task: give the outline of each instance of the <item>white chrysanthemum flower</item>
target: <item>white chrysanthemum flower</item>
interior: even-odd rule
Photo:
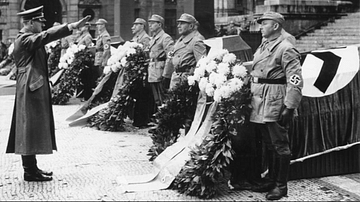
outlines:
[[[195,77],[193,76],[188,76],[187,78],[188,80],[188,84],[191,86],[195,84]]]
[[[123,57],[120,62],[121,66],[124,67],[125,66],[127,62],[126,57]]]
[[[201,91],[205,92],[207,84],[208,84],[208,79],[205,77],[204,77],[200,79],[199,83],[199,87],[200,91]]]
[[[213,84],[214,85],[215,85],[215,81],[217,76],[218,76],[218,73],[214,72],[211,72],[209,76],[209,83]]]
[[[61,68],[59,67],[61,69],[68,69],[69,67],[70,66],[66,63],[61,63]]]
[[[214,92],[214,96],[213,97],[214,101],[219,102],[220,102],[222,98],[221,95],[220,89],[216,89]]]
[[[222,75],[223,75],[227,76],[230,72],[230,68],[228,63],[221,63],[219,64],[218,65],[217,72]]]
[[[105,74],[107,74],[112,71],[110,66],[105,66],[103,72]]]
[[[85,45],[81,44],[80,43],[79,48],[80,51],[85,49],[87,47]]]
[[[215,61],[214,60],[210,61],[208,64],[207,62],[206,71],[210,73],[210,72],[214,71],[217,67],[217,65]]]
[[[231,96],[233,92],[231,90],[229,85],[224,85],[219,89],[220,91],[221,97],[226,99],[230,97]]]
[[[225,54],[222,60],[222,62],[231,64],[235,63],[236,59],[236,55],[232,53],[227,53],[229,54]]]
[[[195,78],[197,78],[197,80],[200,78],[204,77],[205,73],[205,66],[201,67],[202,66],[195,68],[194,73]]]
[[[240,90],[242,87],[244,82],[240,79],[236,77],[235,77],[231,79],[230,79],[227,84],[230,88],[232,92],[234,92]]]
[[[201,66],[206,67],[208,61],[207,57],[203,56],[202,56],[197,63],[196,67],[203,67]]]
[[[219,61],[223,61],[222,60],[224,56],[225,55],[229,53],[227,49],[222,49],[220,50],[219,51],[217,55],[216,54],[216,59],[218,59]]]
[[[126,53],[126,55],[127,57],[131,55],[131,54],[135,54],[136,53],[136,49],[132,48],[130,48]]]
[[[219,74],[217,74],[215,78],[214,85],[215,83],[216,88],[220,88],[227,80],[227,77],[223,75]]]
[[[232,73],[235,77],[242,78],[243,78],[247,75],[247,71],[246,67],[242,65],[237,64],[233,66]]]
[[[214,94],[215,89],[214,88],[212,84],[211,83],[207,83],[205,90],[205,92],[208,96],[212,97]]]

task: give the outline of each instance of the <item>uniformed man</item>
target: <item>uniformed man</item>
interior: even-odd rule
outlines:
[[[180,17],[177,21],[178,22],[177,26],[180,37],[176,42],[174,46],[174,50],[169,54],[172,58],[173,69],[171,66],[165,67],[164,74],[168,74],[172,73],[171,81],[170,85],[170,89],[174,88],[182,79],[187,77],[188,75],[192,75],[197,62],[201,57],[206,55],[206,48],[204,43],[195,30],[196,19],[190,14],[184,13]]]
[[[85,25],[85,26],[80,29],[81,33],[79,37],[78,37],[76,41],[77,45],[86,45],[84,46],[88,47],[92,45],[92,41],[93,39],[89,31],[91,25],[88,21]]]
[[[145,20],[141,18],[136,18],[131,29],[134,35],[131,41],[133,41],[142,44],[144,50],[148,49],[149,44],[151,37],[147,34],[145,30],[146,24],[147,24]]]
[[[252,101],[252,112],[249,120],[255,124],[257,129],[261,132],[268,156],[269,174],[269,182],[262,185],[254,189],[254,191],[267,192],[266,198],[270,200],[277,200],[287,195],[288,190],[287,185],[291,152],[289,146],[288,128],[290,123],[294,116],[294,112],[299,105],[302,97],[301,90],[303,86],[303,82],[300,63],[300,55],[291,42],[282,34],[283,26],[285,19],[281,14],[273,12],[266,12],[257,22],[261,24],[260,28],[264,39],[262,43],[255,53],[253,63],[251,75],[253,76],[253,82],[251,83]]]
[[[161,106],[163,102],[164,98],[164,90],[169,88],[171,76],[171,74],[167,74],[167,72],[164,72],[164,68],[166,67],[172,65],[170,59],[166,56],[173,50],[174,42],[171,36],[164,32],[163,28],[164,24],[164,19],[159,15],[154,14],[148,21],[149,23],[149,29],[151,33],[152,37],[149,48],[149,53],[150,61],[148,71],[148,81],[150,84],[154,98],[155,106]]]
[[[53,150],[57,150],[55,138],[54,121],[51,101],[51,97],[47,63],[47,54],[45,51],[45,45],[51,42],[71,34],[73,30],[80,28],[90,19],[90,15],[77,22],[69,24],[65,24],[49,28],[48,30],[42,31],[45,21],[43,11],[42,13],[43,6],[41,6],[18,13],[22,18],[23,26],[16,38],[14,44],[13,56],[17,70],[17,79],[14,109],[9,138],[6,153],[13,153],[21,155],[24,172],[24,181],[48,181],[52,180],[52,172],[47,172],[40,170],[37,166],[36,154],[51,154]]]
[[[107,61],[111,55],[110,51],[111,39],[110,35],[109,34],[106,29],[107,20],[103,19],[98,19],[95,24],[96,24],[97,29],[98,33],[98,37],[96,39],[96,49],[94,65],[97,72],[96,79],[101,76],[103,72],[103,68],[107,65]]]

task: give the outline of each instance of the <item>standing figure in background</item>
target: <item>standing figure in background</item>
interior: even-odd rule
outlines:
[[[235,26],[234,20],[233,22],[232,20],[228,26],[227,31],[227,35],[238,35],[238,31],[236,27]]]
[[[83,27],[79,30],[81,31],[80,35],[77,39],[76,41],[77,45],[86,45],[84,46],[88,47],[92,45],[92,41],[93,39],[89,31],[91,24],[88,22],[87,22],[84,27]]]
[[[164,73],[165,72],[169,73],[172,72],[171,82],[170,85],[170,89],[174,88],[175,86],[188,76],[193,74],[197,62],[201,57],[206,55],[206,47],[201,37],[200,38],[195,29],[196,20],[191,14],[183,13],[177,21],[179,25],[177,25],[180,37],[176,42],[174,46],[174,50],[169,54],[172,58],[172,62],[173,66],[165,67]]]
[[[151,37],[147,34],[145,30],[146,24],[147,24],[145,20],[141,18],[136,18],[131,29],[134,35],[131,41],[133,41],[139,43],[143,45],[143,49],[146,50],[148,49],[149,44]]]
[[[268,181],[253,189],[253,191],[268,192],[265,197],[269,200],[277,200],[287,195],[288,190],[287,185],[291,155],[291,151],[289,146],[288,127],[294,116],[295,110],[299,106],[302,96],[301,92],[303,84],[300,61],[300,55],[291,41],[287,40],[288,36],[282,35],[283,26],[285,19],[281,14],[273,12],[267,12],[257,21],[260,25],[260,29],[264,40],[255,53],[253,63],[251,74],[253,78],[251,85],[252,101],[252,111],[250,117],[250,121],[255,124],[255,129],[261,133],[263,141],[265,145],[269,171],[267,177]]]
[[[98,19],[95,24],[96,24],[97,29],[98,33],[98,37],[96,39],[96,45],[95,43],[96,48],[95,59],[94,63],[95,69],[94,76],[96,79],[101,76],[103,72],[103,68],[106,66],[107,62],[111,55],[110,48],[111,43],[111,39],[110,35],[106,29],[107,20],[103,19]]]
[[[165,94],[165,90],[169,88],[171,76],[171,73],[167,72],[164,72],[165,67],[167,70],[171,64],[171,60],[167,56],[173,49],[174,41],[171,36],[164,32],[163,28],[164,24],[164,19],[160,16],[155,14],[148,20],[149,24],[149,29],[151,33],[152,37],[149,48],[149,53],[150,61],[148,71],[148,81],[150,84],[152,91],[156,109],[163,104]]]
[[[50,87],[48,75],[47,56],[45,49],[46,44],[71,34],[73,30],[82,27],[88,20],[91,16],[88,16],[75,23],[59,25],[43,31],[44,21],[43,6],[19,12],[18,15],[22,17],[23,27],[20,31],[15,40],[14,45],[13,55],[17,70],[17,76],[15,102],[9,138],[6,153],[13,153],[21,155],[25,181],[48,181],[52,180],[52,172],[47,172],[42,170],[37,167],[36,154],[52,154],[53,150],[57,150],[55,138],[55,131],[53,113],[52,108]]]
[[[93,72],[94,74],[93,68],[95,67],[87,66],[88,68],[83,69],[79,76],[82,84],[83,85],[79,87],[78,92],[83,92],[78,95],[78,98],[80,98],[83,100],[88,100],[91,96],[93,92],[93,88],[95,88],[96,82],[94,79]],[[87,47],[89,47],[93,45],[92,41],[92,37],[89,31],[91,25],[88,21],[83,28],[80,29],[80,36],[77,38],[76,43],[78,45],[84,45]]]
[[[148,127],[153,109],[154,104],[152,101],[152,95],[149,83],[147,82],[139,84],[139,88],[136,92],[132,92],[134,97],[136,101],[133,108],[128,112],[131,119],[133,119],[133,126],[138,127],[141,129]],[[131,30],[134,35],[132,41],[139,43],[143,45],[143,51],[148,52],[149,43],[151,39],[149,35],[145,31],[146,24],[147,24],[145,20],[141,18],[137,18],[134,22]],[[126,75],[125,71],[121,70],[121,75]],[[121,86],[117,83],[115,88],[119,88]]]

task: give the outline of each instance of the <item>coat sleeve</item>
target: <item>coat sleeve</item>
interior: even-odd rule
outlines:
[[[286,89],[286,93],[284,103],[286,107],[290,109],[294,109],[298,107],[300,103],[302,96],[302,92],[301,92],[303,85],[303,81],[300,62],[300,55],[298,51],[294,48],[292,47],[285,49],[285,50],[282,56],[282,65],[285,71],[287,84]]]
[[[102,64],[103,67],[106,66],[107,62],[111,55],[110,49],[111,43],[111,39],[110,35],[106,34],[102,39],[104,41],[102,41],[104,49]]]
[[[199,40],[195,42],[193,48],[194,58],[195,56],[196,61],[199,61],[202,57],[206,55],[206,47],[203,41],[201,40]]]
[[[33,51],[42,47],[51,42],[69,35],[73,33],[68,29],[68,28],[67,24],[64,24],[64,25],[52,27],[47,30],[44,31],[37,34],[30,34],[26,37],[22,37],[22,43],[27,50],[32,51]]]
[[[164,69],[163,74],[162,76],[166,78],[171,78],[172,72],[173,74],[174,68],[171,60],[172,59],[168,57],[168,55],[172,50],[173,52],[174,46],[174,40],[170,37],[172,36],[167,36],[163,41],[163,45],[165,53],[167,58],[166,57],[165,65]]]

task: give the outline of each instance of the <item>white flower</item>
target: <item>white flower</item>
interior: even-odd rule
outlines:
[[[195,77],[193,76],[188,76],[187,78],[188,80],[188,84],[191,86],[195,84]]]
[[[111,70],[110,66],[105,66],[103,72],[105,74],[109,74],[107,73],[111,72]]]
[[[236,77],[240,78],[244,78],[247,74],[247,70],[245,66],[237,64],[233,66],[232,74]]]
[[[214,92],[214,96],[213,97],[214,101],[219,102],[221,101],[222,97],[221,98],[221,93],[219,89],[216,89]]]
[[[219,74],[227,76],[230,72],[229,64],[227,63],[220,63],[219,65],[218,63],[218,67],[217,71]]]
[[[229,98],[233,92],[231,91],[230,86],[226,85],[224,85],[219,89],[221,97],[227,99],[225,98]]]
[[[222,62],[231,64],[234,63],[235,63],[236,59],[236,55],[232,53],[227,53],[229,54],[225,54],[222,60]]]
[[[206,67],[206,71],[210,73],[210,72],[214,71],[217,67],[217,65],[215,61],[213,60],[209,62]]]
[[[87,47],[85,45],[81,44],[78,46],[80,51],[85,49]]]
[[[207,84],[205,90],[205,92],[207,95],[212,97],[214,94],[215,89],[214,88],[212,84],[208,83]]]
[[[127,62],[126,57],[123,57],[120,62],[121,66],[124,67],[125,66]]]
[[[126,52],[126,55],[127,57],[131,55],[131,54],[135,54],[136,53],[136,49],[132,48],[130,49]]]
[[[206,89],[206,87],[208,83],[208,79],[205,77],[204,77],[200,79],[199,83],[199,87],[200,91],[205,91]]]
[[[229,53],[227,49],[223,49],[219,50],[219,51],[216,56],[216,60],[217,58],[219,61],[223,61],[222,60],[224,56],[225,55]]]
[[[227,77],[223,75],[219,74],[217,74],[215,78],[215,79],[214,83],[217,88],[219,88],[227,81]]]
[[[231,79],[230,79],[227,84],[230,88],[231,91],[234,92],[240,90],[243,85],[244,82],[240,79],[235,77]]]
[[[204,57],[201,57],[197,63],[197,65],[195,66],[199,67],[204,66],[205,67],[206,66],[208,61],[207,57],[203,56]]]
[[[205,73],[205,66],[201,67],[199,67],[195,68],[194,72],[194,76],[197,81],[201,78],[204,77]]]

